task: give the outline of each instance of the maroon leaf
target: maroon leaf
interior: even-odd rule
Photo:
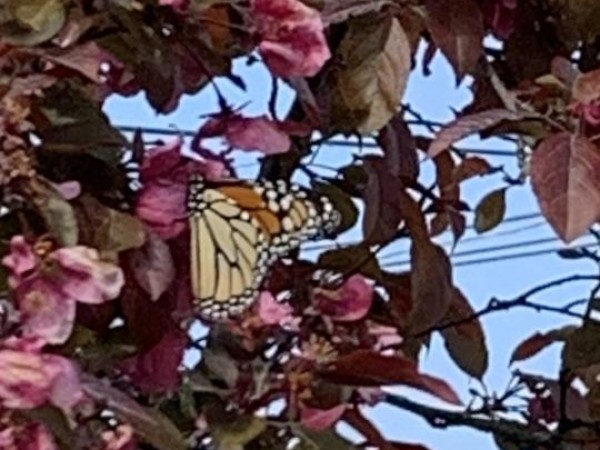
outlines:
[[[586,233],[587,229],[600,218],[600,150],[586,137],[562,132],[550,136],[541,141],[534,152],[531,162],[531,182],[544,216],[563,241],[570,242]]]
[[[478,156],[470,156],[461,161],[460,165],[454,170],[453,178],[456,183],[461,183],[461,182],[477,176],[482,176],[488,174],[492,169],[488,161]]]
[[[358,0],[346,1],[329,1],[324,3],[323,8],[321,12],[321,16],[324,22],[328,24],[343,22],[354,16],[358,16],[373,12],[376,12],[380,10],[390,2],[387,0]]]
[[[427,11],[428,26],[435,44],[439,47],[455,70],[458,80],[462,79],[465,74],[473,72],[480,58],[483,54],[483,39],[484,35],[483,18],[479,6],[475,0],[426,0],[425,4]]]
[[[446,348],[454,361],[464,372],[471,376],[481,380],[488,367],[488,351],[482,326],[473,309],[464,295],[458,288],[455,288],[451,303],[445,321],[452,322],[464,321],[458,325],[444,329],[441,333],[445,341]]]
[[[398,114],[392,118],[392,119],[380,132],[377,141],[380,146],[385,152],[385,161],[389,171],[393,174],[411,180],[416,180],[419,174],[419,164],[416,143],[407,125]]]
[[[393,239],[403,218],[402,212],[400,208],[401,201],[400,196],[404,191],[404,187],[400,179],[388,171],[384,161],[380,159],[371,159],[364,162],[364,166],[368,176],[368,181],[364,189],[365,209],[363,220],[363,233],[367,242],[374,243],[383,243]]]
[[[568,335],[573,332],[574,328],[573,326],[567,326],[562,328],[545,333],[536,332],[531,336],[521,342],[513,352],[511,356],[510,363],[529,359],[553,343],[565,340]]]
[[[461,404],[460,400],[452,388],[444,381],[434,377],[419,373],[415,362],[401,356],[385,356],[375,352],[364,350],[359,350],[339,358],[327,369],[321,372],[322,377],[333,382],[351,385],[366,386],[373,386],[403,384],[429,393],[452,404]]]
[[[449,259],[442,248],[428,241],[413,241],[411,248],[411,263],[412,267],[411,278],[413,308],[410,317],[410,328],[413,334],[418,334],[438,324],[447,312],[452,300],[453,290],[451,267]]]
[[[431,143],[427,152],[430,157],[433,158],[442,152],[448,149],[456,142],[470,135],[481,131],[496,125],[505,120],[518,120],[522,117],[518,114],[505,109],[493,109],[459,118],[451,122],[438,132],[435,138]]]

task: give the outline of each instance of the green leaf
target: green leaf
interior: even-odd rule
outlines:
[[[49,229],[58,240],[62,246],[73,246],[78,243],[79,229],[74,209],[68,201],[67,201],[53,188],[48,184],[44,183],[39,185],[41,189],[40,196],[34,200],[40,213]]]
[[[7,19],[0,24],[0,34],[5,42],[15,45],[34,46],[48,40],[57,34],[62,28],[66,19],[65,9],[61,0],[8,0],[5,6],[8,14],[3,17]]]
[[[117,252],[140,247],[145,243],[146,235],[142,223],[134,216],[105,206],[93,197],[88,195],[82,195],[76,203],[76,212],[81,228],[81,242],[101,250]]]
[[[40,113],[46,120],[46,125],[38,127],[42,143],[42,152],[56,152],[64,154],[80,154],[85,153],[101,160],[111,166],[117,166],[121,161],[124,147],[128,143],[122,134],[112,126],[98,104],[90,99],[85,92],[74,83],[62,82],[45,91],[44,98],[37,104]]]
[[[489,231],[501,223],[504,217],[506,209],[505,196],[506,188],[501,188],[486,195],[479,203],[475,211],[475,220],[474,224],[475,230],[479,233]]]
[[[348,21],[348,31],[339,48],[340,57],[344,63],[338,74],[337,92],[348,110],[357,115],[360,119],[354,124],[358,132],[364,134],[374,132],[384,127],[395,114],[403,96],[411,66],[411,50],[407,35],[397,18],[372,14],[359,17]]]

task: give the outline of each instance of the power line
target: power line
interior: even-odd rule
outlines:
[[[177,136],[192,137],[196,136],[197,131],[177,129],[171,128],[144,127],[125,125],[117,125],[116,128],[123,132],[132,133],[138,130],[144,133],[156,135],[169,136]],[[487,156],[512,157],[516,156],[515,151],[505,150],[497,150],[473,148],[456,149],[463,153]],[[375,148],[379,148],[379,145],[373,142],[354,142],[346,140],[336,139],[324,141],[322,145],[338,147],[352,147]]]
[[[507,260],[519,259],[524,258],[544,255],[554,253],[565,249],[563,248],[552,248],[554,249],[549,249],[525,252],[499,256],[462,261],[453,263],[453,267],[467,266]],[[572,250],[589,249],[590,250],[598,247],[597,243],[592,244],[587,244],[569,248]]]
[[[520,247],[536,245],[551,242],[557,241],[557,237],[550,237],[533,240],[534,241],[516,242],[481,248],[459,251],[450,255],[452,258],[486,253]],[[388,259],[392,257],[408,254],[410,250],[403,250],[383,255],[382,255],[381,260]],[[480,240],[486,237],[484,236],[476,236],[472,238],[459,241],[462,242]],[[410,261],[401,261],[403,262],[391,263],[393,265],[403,265],[408,263]],[[510,230],[502,234],[512,234],[520,230]],[[528,226],[523,228],[528,229],[533,227]],[[535,225],[543,225],[543,222]],[[489,236],[490,239],[493,236]]]
[[[511,230],[505,230],[493,233],[473,236],[465,238],[460,240],[459,243],[478,241],[492,239],[503,235],[520,233],[519,232],[542,226],[546,224],[546,220],[541,220],[541,221]],[[308,251],[315,251],[328,250],[338,246],[349,246],[358,244],[362,241],[347,241],[349,242],[323,243],[309,243],[303,248]],[[526,214],[517,215],[504,219],[500,226],[504,225],[506,223],[512,223],[524,221],[535,218],[542,218],[542,213],[528,213]],[[400,250],[385,255],[385,259],[391,256],[399,256],[408,253],[408,250]],[[473,229],[472,224],[466,228],[469,229]],[[441,245],[451,245],[451,243],[444,243]]]
[[[524,252],[519,252],[481,258],[470,259],[461,261],[453,261],[452,266],[455,267],[467,266],[495,262],[532,257],[555,253],[565,249],[563,248],[553,248],[549,249],[543,249]],[[598,247],[599,243],[588,243],[569,248],[570,250],[593,249]],[[404,261],[406,262],[395,264],[387,264],[386,267],[405,265],[409,265],[409,261]],[[527,242],[520,246],[522,247],[527,246]]]

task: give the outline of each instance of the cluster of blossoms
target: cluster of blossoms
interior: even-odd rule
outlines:
[[[86,247],[56,248],[52,241],[44,238],[30,244],[21,234],[11,240],[11,253],[1,261],[9,270],[9,284],[13,291],[18,316],[8,323],[15,327],[0,343],[0,449],[55,450],[59,448],[52,436],[42,424],[31,421],[16,412],[48,406],[58,407],[73,424],[77,414],[82,414],[88,401],[80,383],[78,368],[71,359],[44,351],[48,345],[62,344],[70,337],[75,321],[76,302],[99,304],[116,299],[124,283],[123,272],[116,265],[101,261],[96,250]],[[125,450],[135,448],[131,432],[127,440],[121,435],[108,430],[102,439],[105,450]]]

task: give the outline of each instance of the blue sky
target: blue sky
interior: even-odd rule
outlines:
[[[483,308],[492,296],[509,299],[538,284],[573,273],[594,273],[594,266],[588,262],[561,260],[555,253],[540,256],[456,267],[454,271],[455,284],[463,290],[475,309]],[[490,353],[490,367],[484,379],[489,390],[501,392],[510,378],[509,357],[516,345],[535,331],[543,331],[569,323],[570,319],[561,316],[521,309],[495,313],[482,319]],[[377,406],[367,411],[388,438],[422,443],[433,450],[461,450],[468,448],[491,450],[496,448],[491,437],[466,429],[434,430],[419,418],[389,406]],[[209,86],[199,95],[184,98],[176,112],[167,116],[156,115],[141,95],[130,98],[113,97],[107,101],[105,109],[114,124],[195,130],[201,122],[200,116],[217,111],[216,96]],[[432,63],[432,75],[425,78],[417,67],[410,79],[405,99],[414,109],[430,120],[445,122],[454,119],[452,109],[457,110],[468,103],[471,97],[465,83],[457,88],[450,67],[439,53]],[[271,83],[268,73],[260,63],[248,67],[243,60],[235,63],[234,72],[243,77],[247,84],[247,92],[243,92],[224,79],[217,82],[232,106],[239,106],[249,102],[243,111],[248,115],[266,114]],[[471,239],[475,234],[470,230],[455,251],[480,249],[501,244],[518,243],[554,236],[552,230],[537,217],[527,220],[507,223],[482,236]],[[449,358],[440,338],[435,336],[430,349],[422,356],[422,370],[447,380],[459,393],[464,402],[469,401],[468,388],[481,386],[459,370]],[[560,360],[560,347],[554,346],[533,359],[514,367],[526,372],[557,376]],[[507,194],[507,217],[540,211],[529,186],[510,188]],[[500,174],[468,182],[464,186],[464,196],[472,209],[487,192],[504,185]],[[556,305],[587,296],[590,284],[580,283],[549,291],[535,299],[548,304]],[[338,167],[349,162],[352,149],[329,147],[319,152],[318,163]],[[257,172],[256,155],[243,154],[237,159],[240,176],[251,177]],[[482,141],[472,138],[464,141],[464,147],[510,149],[506,142],[496,140]],[[558,248],[561,244],[556,242],[480,255],[484,256],[505,255],[523,251]],[[493,165],[503,165],[513,176],[518,174],[516,158],[489,158]],[[444,406],[430,397],[407,389],[393,389],[400,393],[433,405]],[[291,103],[292,94],[284,88],[278,102],[278,111],[285,112]],[[351,231],[340,238],[341,242],[356,239],[356,231]],[[426,161],[422,164],[424,176],[431,173],[431,164]],[[445,245],[451,242],[451,238],[445,234],[438,241]],[[402,246],[392,247],[383,254],[405,250]],[[382,260],[388,262],[404,260],[404,255]],[[474,259],[478,256],[467,256],[456,261]],[[574,243],[591,242],[585,238]]]

